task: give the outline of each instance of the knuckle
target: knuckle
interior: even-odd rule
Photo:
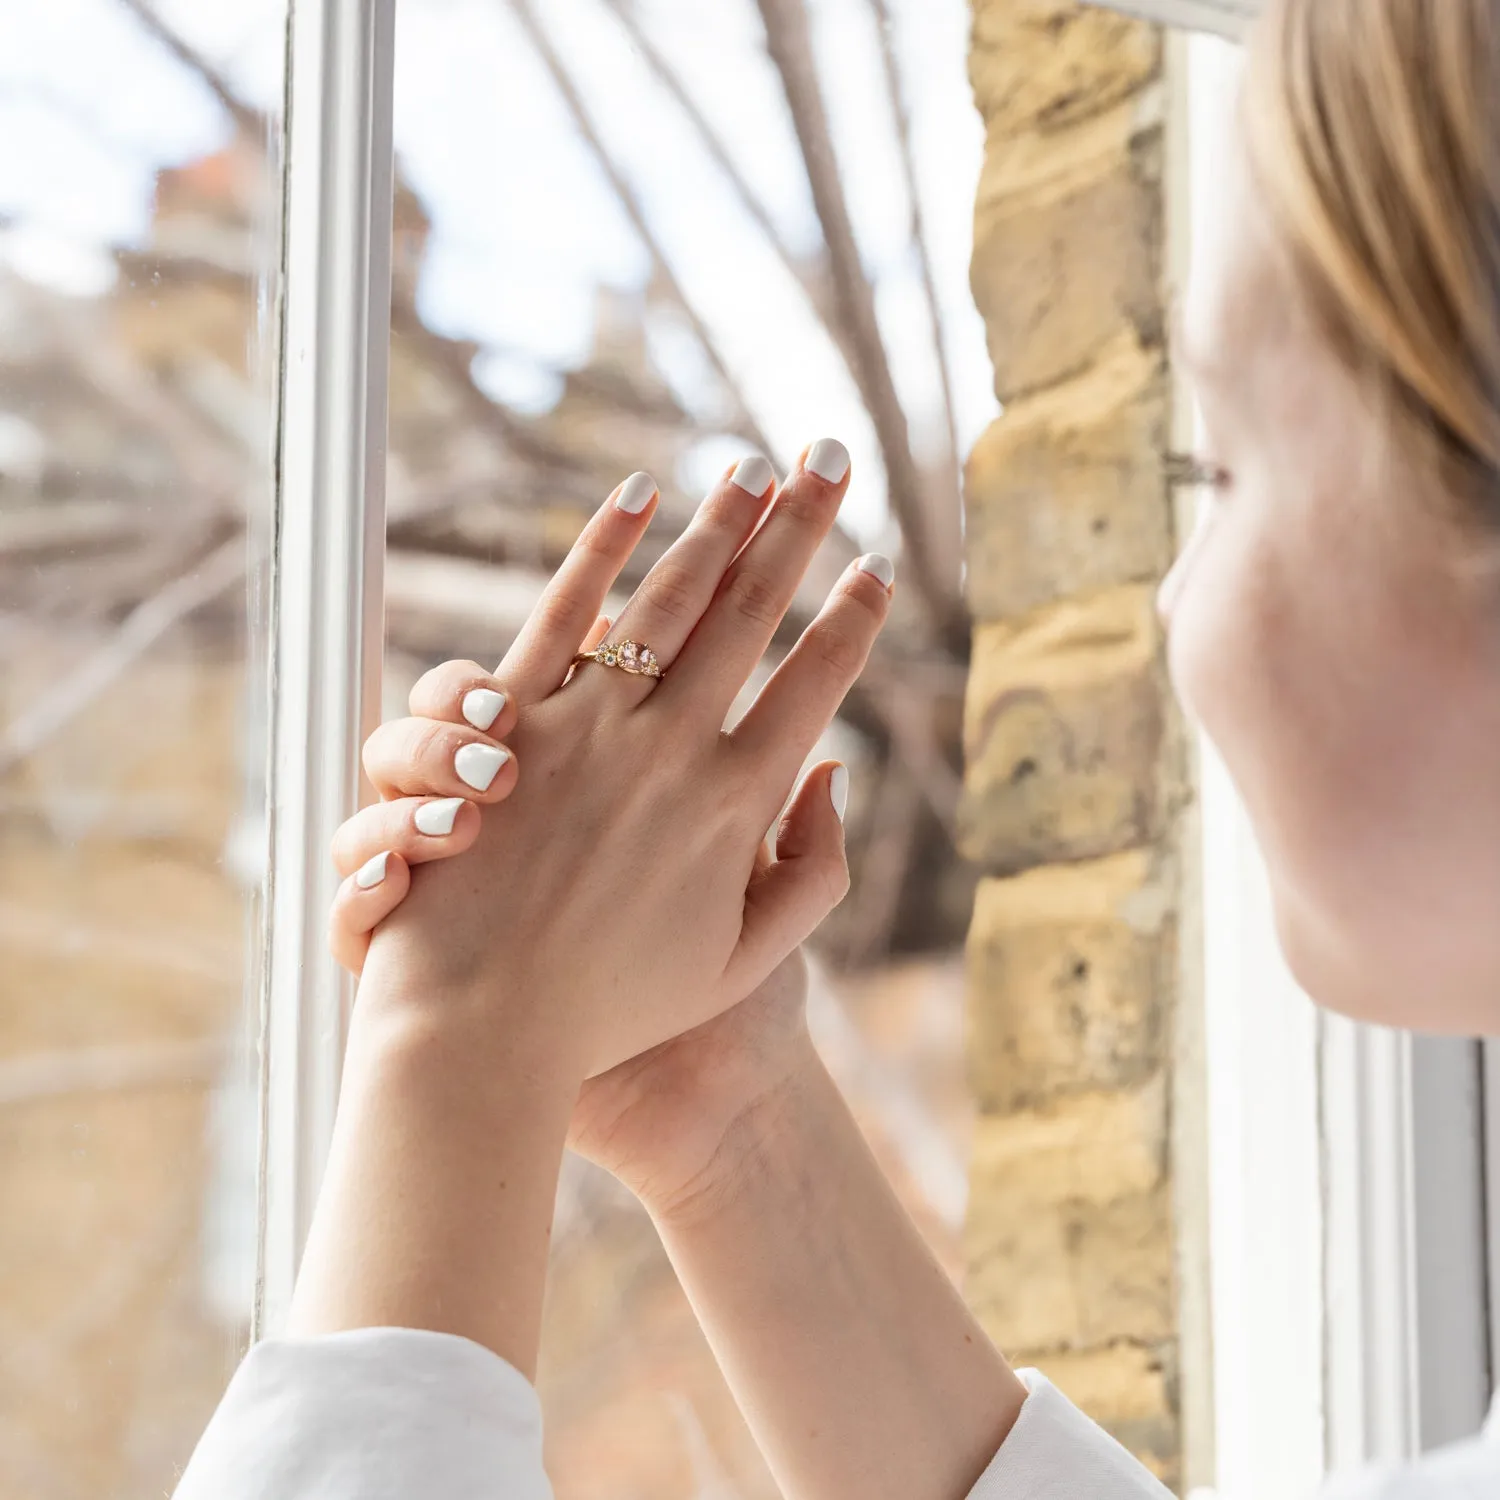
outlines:
[[[680,564],[663,561],[653,568],[642,584],[642,592],[650,608],[667,619],[677,621],[691,618],[698,607],[698,593],[691,570]]]
[[[799,485],[788,490],[779,500],[776,513],[779,518],[799,527],[822,529],[829,514],[830,506],[825,496],[815,494],[808,488]]]
[[[409,756],[402,770],[417,774],[434,769],[451,759],[456,750],[452,745],[453,735],[446,725],[435,721],[423,720],[410,741]]]
[[[544,636],[556,634],[575,633],[581,638],[582,632],[593,619],[592,610],[570,590],[560,588],[548,592],[537,603],[534,618],[540,634]],[[589,619],[585,622],[582,617],[587,614]]]
[[[745,567],[738,570],[730,580],[727,592],[729,602],[736,612],[744,618],[759,625],[773,627],[779,623],[783,610],[780,588],[773,577],[756,568]]]
[[[864,656],[864,644],[856,635],[840,625],[826,624],[814,633],[818,658],[831,673],[841,678],[854,676],[859,670]]]

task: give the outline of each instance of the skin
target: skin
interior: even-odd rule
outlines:
[[[1173,679],[1182,702],[1215,742],[1246,803],[1268,864],[1281,942],[1294,974],[1315,1001],[1359,1018],[1422,1030],[1471,1034],[1500,1030],[1500,650],[1500,585],[1470,564],[1481,541],[1454,535],[1432,477],[1413,471],[1391,439],[1392,425],[1336,356],[1302,307],[1243,167],[1231,174],[1220,234],[1200,253],[1185,310],[1181,353],[1200,402],[1209,460],[1228,475],[1162,592]]]
[[[1436,1030],[1500,1030],[1500,607],[1493,584],[1466,572],[1454,536],[1440,527],[1430,479],[1410,470],[1388,440],[1389,425],[1302,312],[1273,236],[1242,176],[1231,177],[1221,236],[1202,248],[1186,313],[1182,355],[1201,399],[1210,460],[1226,476],[1161,595],[1175,684],[1236,777],[1267,856],[1282,939],[1297,977],[1319,1001],[1364,1018]],[[562,1136],[634,1188],[652,1215],[741,1406],[788,1497],[956,1500],[967,1492],[1016,1419],[1025,1391],[974,1324],[893,1197],[806,1038],[802,969],[794,954],[736,1007],[593,1078],[539,1130],[500,1107],[486,1129],[519,1134],[505,1149],[535,1177],[534,1219],[551,1188]],[[341,898],[334,945],[357,958],[366,933],[402,899],[391,889]],[[428,1071],[415,1118],[452,1152],[472,1123],[443,1119],[452,1090],[444,1055]],[[835,832],[805,792],[792,809],[793,848],[810,849]],[[346,870],[386,845],[371,809],[354,820],[340,858]],[[484,1282],[486,1297],[513,1296],[517,1270],[540,1284],[542,1246]],[[438,788],[443,768],[413,756],[401,772],[408,791]],[[481,1337],[492,1331],[475,1305],[471,1322],[417,1322]],[[506,1077],[547,1077],[536,1052],[524,1052]],[[493,1228],[483,1254],[503,1253],[516,1236],[514,1226]],[[415,1280],[455,1284],[439,1256]],[[470,1232],[450,1203],[416,1205]],[[359,1315],[410,1311],[374,1295]],[[463,1276],[487,1274],[445,1241]],[[428,1293],[407,1289],[418,1315],[431,1317]],[[529,1370],[535,1334],[517,1361]],[[488,1342],[516,1359],[516,1342]],[[432,712],[452,723],[452,702]]]

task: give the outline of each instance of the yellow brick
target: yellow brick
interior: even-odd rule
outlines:
[[[985,624],[976,631],[965,715],[966,781],[960,823],[962,852],[991,873],[1006,874],[1051,862],[1090,859],[1148,843],[1164,831],[1163,751],[1166,733],[1166,692],[1158,661],[1159,637],[1150,585],[1124,587],[1047,607],[1017,624]]]
[[[1157,29],[1096,6],[1076,4],[1074,0],[975,0],[970,69],[978,109],[992,127],[1013,133],[1039,126],[1061,126],[1086,117],[1140,88],[1160,71],[1161,37]]]
[[[1138,1083],[1158,1066],[1167,1045],[1167,1019],[1175,959],[1172,870],[1142,850],[1098,861],[1041,868],[1010,879],[987,879],[979,886],[968,944],[968,1022],[971,1083],[979,1108],[1001,1114],[1066,1093]]]
[[[1172,542],[1164,472],[1170,413],[1165,367],[1160,352],[1141,348],[1131,333],[1123,330],[1100,361],[1081,377],[1011,404],[975,445],[966,469],[968,596],[971,612],[980,621],[1011,618],[1063,596],[1160,576],[1170,561]]]
[[[1134,1089],[1078,1096],[1044,1109],[1019,1111],[1005,1116],[981,1116],[976,1126],[971,1167],[973,1182],[992,1188],[996,1194],[1032,1212],[1058,1206],[1103,1206],[1152,1194],[1165,1180],[1168,1118],[1164,1075],[1158,1074]],[[991,1205],[970,1215],[972,1224],[985,1223]]]

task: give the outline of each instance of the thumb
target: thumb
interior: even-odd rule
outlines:
[[[776,836],[776,860],[755,876],[747,890],[741,939],[725,973],[725,983],[738,1000],[755,989],[822,921],[841,902],[849,886],[842,817],[848,789],[848,770],[838,762],[823,762],[809,773],[782,817]]]

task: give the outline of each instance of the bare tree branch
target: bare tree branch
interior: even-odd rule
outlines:
[[[945,578],[935,555],[922,478],[911,449],[908,422],[894,384],[875,309],[874,293],[865,275],[844,192],[814,58],[805,0],[757,0],[765,29],[768,50],[782,81],[833,267],[836,304],[855,358],[854,375],[873,422],[886,468],[892,509],[903,532],[908,572],[935,628],[945,640],[964,628],[957,576]]]
[[[229,1049],[224,1039],[202,1041],[169,1041],[106,1047],[89,1047],[22,1055],[0,1061],[0,1108],[83,1094],[114,1094],[145,1089],[205,1086],[216,1078]]]
[[[911,213],[910,235],[917,257],[928,310],[935,357],[939,372],[953,485],[950,526],[934,527],[934,540],[943,567],[956,573],[962,557],[961,500],[957,487],[962,465],[947,339],[926,232],[912,140],[910,112],[904,90],[894,36],[894,23],[886,0],[869,0],[880,39],[884,72],[893,115]]]
[[[98,693],[117,678],[177,622],[223,592],[244,575],[246,546],[243,536],[237,536],[214,551],[193,570],[177,578],[135,608],[99,650],[82,660],[76,668],[9,724],[0,740],[0,776],[44,746],[49,739],[91,705]]]
[[[650,36],[637,19],[628,0],[603,0],[613,13],[662,86],[667,90],[728,182],[748,216],[754,222],[791,277],[802,286],[822,318],[829,291],[825,275],[821,282],[815,278],[813,268],[797,257],[786,242],[763,201],[757,195],[734,160],[726,142],[714,128]]]
[[[740,384],[724,359],[710,330],[682,287],[647,216],[639,195],[605,144],[571,76],[539,20],[531,0],[505,0],[546,67],[579,132],[614,191],[622,207],[651,258],[656,272],[687,320],[699,344],[734,403],[751,439],[767,457],[777,457],[768,437],[758,423]],[[781,467],[788,467],[783,458],[779,460]]]

